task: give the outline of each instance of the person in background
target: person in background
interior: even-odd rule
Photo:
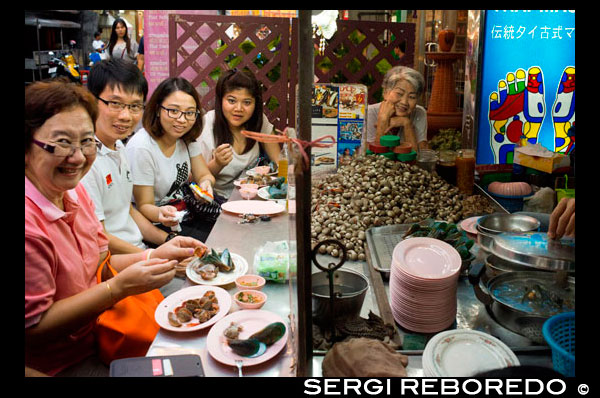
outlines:
[[[560,239],[564,236],[575,236],[575,198],[562,198],[562,199],[550,215],[550,222],[548,230],[548,236],[552,239]]]
[[[104,49],[105,44],[101,39],[102,32],[98,31],[94,34],[94,39],[92,45],[93,48],[95,52],[101,53],[105,50]]]
[[[119,59],[112,59],[99,62],[91,69],[87,88],[98,100],[98,118],[95,124],[95,132],[98,148],[96,158],[89,172],[83,177],[82,182],[95,205],[96,215],[105,228],[111,253],[134,253],[144,251],[147,247],[144,240],[155,247],[174,237],[174,233],[169,234],[153,225],[132,205],[133,183],[129,165],[122,140],[128,137],[141,119],[148,90],[147,82],[135,65]]]
[[[177,226],[176,216],[177,208],[171,204],[184,197],[183,185],[192,181],[197,183],[199,187],[212,195],[215,179],[210,172],[195,140],[199,136],[202,129],[202,115],[199,95],[190,82],[182,77],[164,79],[155,90],[147,104],[142,120],[143,128],[136,132],[127,144],[126,149],[131,168],[134,187],[133,190],[136,206],[147,219],[154,223],[159,223],[160,228]],[[211,227],[181,223],[182,235],[193,236],[201,240],[205,240]]]
[[[138,67],[141,72],[144,73],[145,62],[144,57],[144,37],[143,35],[140,39],[139,48],[138,46],[137,65]]]
[[[25,87],[25,367],[51,376],[91,374],[108,376],[108,369],[97,357],[94,330],[96,318],[104,311],[125,297],[146,292],[161,287],[173,279],[177,262],[192,256],[195,248],[205,247],[200,241],[187,237],[177,237],[155,249],[133,254],[112,255],[109,261],[119,274],[98,283],[96,277],[97,269],[108,256],[108,239],[94,212],[94,205],[83,185],[79,183],[91,167],[96,157],[97,148],[94,138],[94,124],[98,116],[97,101],[87,89],[79,85],[60,80],[36,82]]]
[[[137,60],[138,44],[135,40],[131,40],[128,34],[128,31],[126,23],[122,18],[119,18],[114,21],[106,53],[107,53],[107,59],[114,58],[119,58],[134,64]]]
[[[202,155],[208,162],[208,167],[216,179],[215,192],[225,198],[229,197],[234,187],[233,182],[239,177],[242,172],[255,163],[259,156],[261,145],[271,161],[279,161],[280,148],[277,143],[260,144],[254,140],[241,135],[242,130],[246,130],[268,134],[273,133],[274,127],[263,113],[262,90],[260,84],[252,73],[248,71],[233,69],[223,73],[217,82],[215,98],[215,109],[206,113],[204,120],[204,128],[198,140]]]
[[[387,72],[382,83],[384,101],[368,106],[367,127],[367,142],[379,144],[380,137],[387,134],[399,135],[401,141],[411,143],[414,150],[424,149],[428,148],[427,139],[427,114],[425,108],[417,104],[418,100],[424,89],[425,84],[423,76],[416,70],[403,66],[395,66]]]

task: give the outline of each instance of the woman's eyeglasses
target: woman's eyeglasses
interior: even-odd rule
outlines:
[[[80,149],[84,156],[88,157],[96,155],[97,151],[97,147],[96,142],[92,139],[86,142],[79,146],[71,144],[64,142],[53,142],[52,144],[46,143],[33,139],[33,143],[37,145],[46,151],[58,157],[69,157],[73,155],[77,149]]]
[[[168,116],[174,119],[179,119],[181,116],[181,114],[184,114],[185,119],[189,121],[195,121],[199,115],[201,113],[197,111],[181,111],[177,109],[173,109],[164,107],[165,106],[160,105],[161,108],[167,111]]]

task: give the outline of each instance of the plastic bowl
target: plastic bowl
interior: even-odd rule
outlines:
[[[243,183],[245,184],[240,184],[240,189],[248,189],[252,190],[254,189],[258,190],[259,186],[258,184],[250,183]]]
[[[255,173],[259,174],[264,175],[268,174],[270,171],[271,170],[269,166],[258,166],[253,169]]]
[[[258,190],[256,189],[240,188],[240,195],[241,195],[243,199],[252,199],[255,197],[256,197]]]
[[[243,309],[260,309],[264,305],[267,300],[267,296],[264,292],[256,290],[242,290],[237,292],[233,296],[234,300],[239,307]],[[257,302],[247,302],[245,298],[244,301],[240,301],[240,296],[244,298],[248,297],[250,295],[258,300]]]
[[[258,275],[253,275],[247,274],[249,275],[243,275],[238,277],[235,281],[236,286],[240,291],[247,290],[262,290],[266,282],[264,278]]]

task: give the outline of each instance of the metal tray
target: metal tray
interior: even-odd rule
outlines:
[[[373,268],[378,271],[382,272],[389,273],[391,268],[392,256],[393,251],[396,245],[403,240],[402,237],[412,224],[397,224],[378,227],[368,228],[365,234],[369,252],[371,256]]]

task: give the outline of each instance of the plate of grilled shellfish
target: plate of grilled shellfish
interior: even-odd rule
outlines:
[[[276,356],[284,347],[287,343],[288,332],[285,319],[272,312],[263,310],[241,310],[230,314],[223,318],[212,327],[207,336],[207,348],[210,355],[219,362],[228,365],[236,366],[236,361],[242,360],[244,367],[262,363]]]
[[[206,328],[214,324],[227,315],[232,305],[232,300],[230,294],[225,290],[219,287],[199,285],[182,289],[170,295],[159,304],[155,312],[155,319],[159,326],[166,330],[178,332],[190,332]]]
[[[235,282],[236,278],[246,273],[248,269],[248,262],[241,256],[235,253],[231,253],[228,249],[214,249],[212,248],[195,254],[192,260],[187,263],[186,272],[186,276],[192,281],[201,285],[220,286]]]

